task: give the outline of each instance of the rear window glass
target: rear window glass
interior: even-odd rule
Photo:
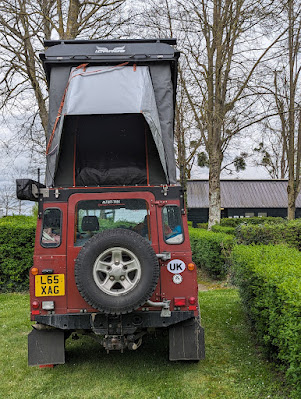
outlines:
[[[142,199],[114,199],[110,200],[89,200],[77,202],[75,222],[75,233],[74,246],[82,246],[89,238],[98,233],[107,229],[120,228],[132,230],[144,237],[149,241],[151,241],[150,232],[150,221],[148,203]]]
[[[184,240],[182,221],[180,210],[178,206],[174,205],[168,205],[163,208],[162,211],[163,229],[164,239],[167,244],[181,244]]]
[[[43,223],[41,241],[41,245],[44,247],[58,247],[61,243],[61,224],[62,214],[60,209],[54,208],[45,209],[43,216]]]

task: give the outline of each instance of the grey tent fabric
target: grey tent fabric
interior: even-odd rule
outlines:
[[[173,90],[169,65],[158,65],[149,67],[143,66],[92,66],[85,69],[73,68],[70,74],[70,67],[56,67],[51,70],[49,126],[48,142],[53,128],[66,86],[67,90],[62,113],[53,136],[47,157],[46,185],[50,186],[54,184],[60,153],[60,143],[66,115],[86,115],[142,113],[148,124],[158,151],[159,157],[168,183],[172,184],[176,183],[176,176],[173,143]]]
[[[176,167],[174,147],[174,137],[173,133],[174,127],[174,91],[172,83],[170,65],[150,65],[150,71],[157,105],[161,128],[163,144],[165,149],[167,169],[170,184],[177,184],[176,175]]]

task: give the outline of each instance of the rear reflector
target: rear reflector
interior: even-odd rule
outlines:
[[[190,307],[189,305],[189,310],[193,310],[193,311],[197,310],[197,307],[192,305]]]
[[[185,306],[186,304],[186,298],[184,297],[180,297],[178,298],[174,298],[174,306]]]
[[[38,268],[34,267],[30,269],[32,270],[31,271],[32,275],[37,275],[38,273]]]
[[[38,310],[32,310],[31,314],[32,312],[32,315],[39,315],[40,313],[40,311]]]

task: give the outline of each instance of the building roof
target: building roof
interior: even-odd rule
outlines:
[[[221,208],[287,208],[288,204],[287,195],[287,180],[239,180],[221,180]],[[209,184],[208,180],[191,180],[187,182],[187,204],[188,208],[209,208]],[[301,208],[301,195],[299,195],[296,202],[296,207]]]

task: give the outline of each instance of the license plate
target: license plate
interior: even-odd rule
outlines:
[[[36,275],[35,278],[35,296],[37,297],[50,296],[61,296],[65,295],[65,283],[64,274],[53,274],[49,275]]]

